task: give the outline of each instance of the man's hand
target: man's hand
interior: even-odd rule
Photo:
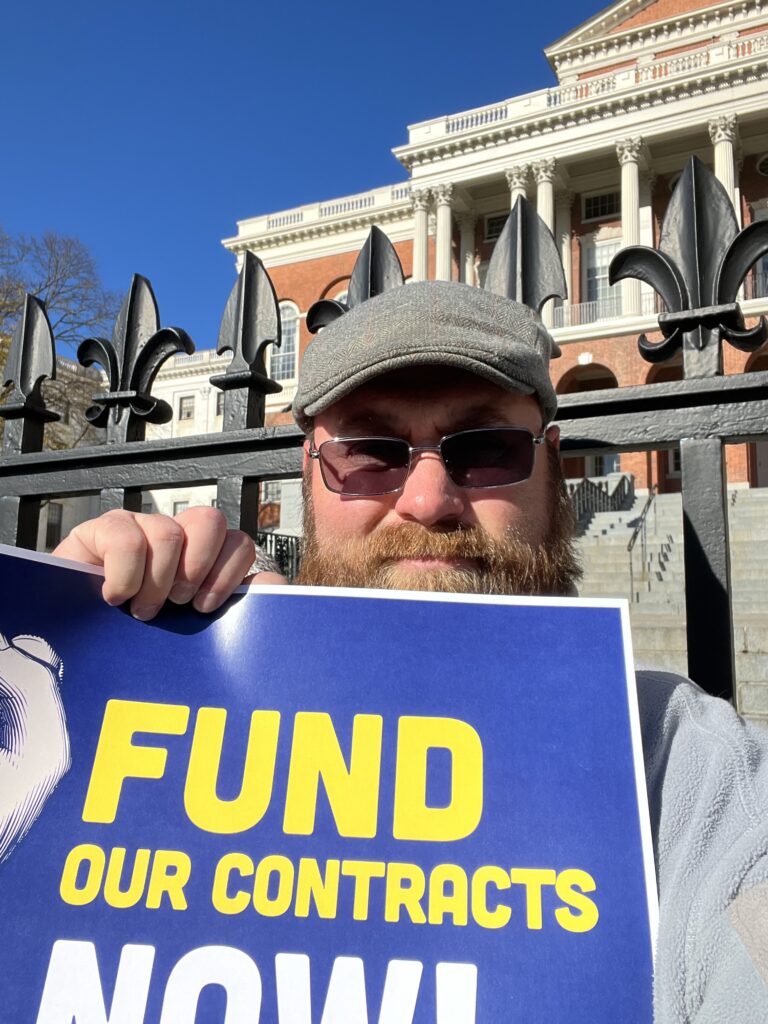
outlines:
[[[245,532],[228,530],[224,516],[215,509],[196,506],[172,518],[157,514],[141,514],[115,510],[75,527],[52,553],[57,556],[103,567],[105,576],[102,592],[107,604],[118,605],[130,600],[130,613],[143,622],[152,619],[167,599],[180,605],[191,602],[198,611],[208,613],[217,610],[243,581],[254,561],[255,544]],[[260,573],[250,581],[261,583],[285,583],[283,577],[270,573]]]
[[[9,641],[0,633],[0,862],[26,833],[40,813],[45,803],[70,766],[70,754],[64,712],[59,692],[62,669],[61,661],[44,639],[23,635]]]

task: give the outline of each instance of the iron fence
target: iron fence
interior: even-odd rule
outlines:
[[[183,330],[160,327],[156,303],[148,282],[136,277],[119,315],[111,342],[93,338],[80,345],[79,358],[86,365],[100,363],[107,372],[107,386],[95,393],[86,417],[106,431],[106,444],[60,451],[43,451],[43,425],[57,417],[45,405],[40,383],[55,373],[55,345],[42,303],[30,297],[10,353],[5,377],[14,384],[0,413],[6,419],[0,465],[0,543],[35,548],[42,501],[98,493],[102,510],[125,508],[140,512],[141,491],[171,486],[216,484],[217,502],[230,525],[257,534],[260,481],[300,477],[302,435],[296,426],[265,427],[265,396],[280,389],[265,371],[265,347],[279,339],[279,322],[258,313],[271,286],[258,259],[246,253],[241,274],[225,308],[217,351],[233,353],[227,370],[209,378],[224,394],[222,432],[215,434],[144,440],[145,423],[167,423],[173,411],[152,395],[153,380],[164,360],[177,353],[191,354],[195,348]],[[680,448],[689,672],[709,692],[730,696],[735,681],[724,447],[727,443],[755,442],[768,437],[768,372],[722,376],[722,343],[754,350],[767,340],[768,324],[746,328],[735,296],[750,267],[768,251],[768,221],[742,243],[726,193],[718,192],[697,164],[691,164],[673,197],[675,222],[695,219],[700,230],[688,232],[678,246],[676,275],[641,264],[653,250],[622,250],[611,265],[612,278],[639,276],[658,290],[668,311],[658,317],[664,341],[654,344],[640,337],[640,352],[650,361],[661,361],[683,352],[685,380],[573,394],[562,397],[558,414],[564,455],[580,456]],[[276,550],[289,563],[294,553]],[[670,254],[658,263],[668,267]]]

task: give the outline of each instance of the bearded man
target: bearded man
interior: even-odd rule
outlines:
[[[425,282],[387,290],[329,322],[306,350],[293,412],[305,432],[306,541],[300,583],[494,593],[571,595],[579,570],[571,545],[572,517],[558,461],[559,431],[551,423],[557,405],[547,366],[555,344],[531,310],[503,296],[457,284]],[[768,736],[742,721],[726,702],[705,695],[689,681],[667,673],[638,672],[638,689],[660,897],[654,1016],[658,1022],[760,1024],[768,1018]],[[166,599],[208,612],[218,608],[241,582],[254,558],[253,543],[244,534],[229,531],[217,511],[200,507],[171,518],[113,512],[76,528],[54,553],[105,567],[104,598],[113,605],[127,601],[137,619],[152,619]],[[281,582],[281,577],[261,572],[258,582]]]

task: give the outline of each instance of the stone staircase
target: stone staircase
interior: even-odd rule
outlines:
[[[635,659],[639,663],[687,673],[681,495],[667,494],[656,497],[646,519],[645,536],[638,536],[631,559],[626,547],[646,502],[646,496],[636,498],[634,505],[628,511],[595,513],[578,542],[585,572],[580,592],[583,596],[615,596],[629,598]],[[737,675],[737,705],[743,714],[768,722],[768,488],[734,489],[729,492],[729,519]]]

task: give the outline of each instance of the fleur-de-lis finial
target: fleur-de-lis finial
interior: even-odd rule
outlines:
[[[27,294],[24,311],[11,343],[3,377],[3,386],[12,388],[5,403],[0,408],[0,416],[7,421],[3,439],[3,450],[7,454],[39,450],[42,446],[43,427],[45,423],[60,420],[59,415],[47,409],[41,390],[43,380],[56,378],[56,361],[54,340],[44,303],[37,297]]]
[[[377,295],[403,285],[404,277],[402,266],[392,243],[383,231],[374,225],[356,259],[349,282],[346,302],[329,299],[318,300],[310,308],[307,314],[307,329],[313,334],[359,304]]]
[[[484,289],[526,305],[540,313],[543,306],[550,298],[566,298],[567,288],[562,263],[553,235],[529,201],[520,195],[517,200],[496,243],[489,263]]]
[[[267,347],[272,344],[281,347],[281,327],[279,305],[271,280],[260,259],[253,254],[246,252],[240,273],[228,299],[222,319],[218,338],[217,353],[232,352],[233,358],[224,374],[212,376],[209,381],[224,392],[223,427],[225,431],[263,425],[265,416],[265,395],[282,392],[282,386],[268,376],[265,359]]]
[[[107,442],[143,440],[146,423],[162,424],[170,421],[174,412],[168,404],[150,394],[154,378],[165,360],[175,353],[192,354],[195,346],[187,333],[177,327],[160,328],[158,307],[150,282],[140,275],[134,275],[131,286],[117,317],[111,341],[101,338],[88,338],[78,348],[78,359],[83,366],[101,365],[107,374],[109,390],[93,396],[94,405],[87,409],[85,415],[89,422],[98,427],[107,427]]]
[[[685,378],[714,376],[722,373],[722,339],[745,351],[753,351],[768,338],[768,325],[762,316],[755,327],[747,330],[737,298],[738,291],[749,270],[760,257],[768,253],[768,221],[758,221],[739,231],[732,204],[723,186],[700,160],[693,156],[685,169],[672,196],[664,218],[658,251],[642,246],[630,246],[617,253],[609,268],[610,284],[626,278],[635,278],[652,286],[667,306],[667,312],[658,315],[663,341],[653,344],[642,334],[638,343],[641,354],[648,362],[661,362],[670,358],[683,348]]]

